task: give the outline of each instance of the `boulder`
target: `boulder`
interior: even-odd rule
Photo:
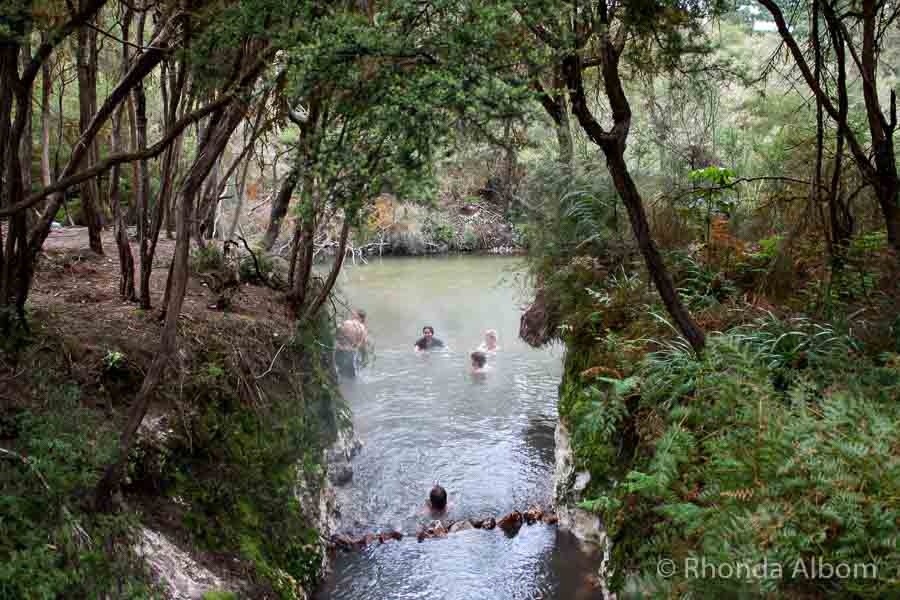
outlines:
[[[523,515],[525,522],[530,525],[541,520],[543,516],[543,512],[540,508],[533,507],[526,511]]]
[[[515,535],[521,527],[523,523],[523,517],[521,513],[517,511],[513,511],[513,512],[503,517],[497,522],[497,526],[501,528],[507,535]]]
[[[449,533],[455,533],[466,530],[473,529],[474,527],[473,523],[467,520],[461,520],[463,521],[458,521],[452,524],[449,529]]]

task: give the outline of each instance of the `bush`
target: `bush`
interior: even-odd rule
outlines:
[[[196,399],[197,411],[178,443],[173,445],[163,483],[166,493],[183,499],[187,507],[183,523],[200,546],[216,552],[232,552],[251,565],[257,583],[272,589],[282,600],[300,598],[300,588],[308,590],[319,582],[322,557],[318,533],[308,522],[310,506],[302,506],[296,494],[299,487],[321,485],[325,474],[320,464],[322,448],[330,442],[346,418],[338,398],[329,356],[321,347],[333,347],[329,327],[319,322],[302,326],[283,350],[280,361],[290,361],[290,367],[276,368],[267,379],[273,387],[261,386],[261,396],[250,401],[241,397],[241,386],[232,374],[240,372],[241,364],[228,364],[229,349],[209,349],[183,393]],[[304,372],[302,387],[295,375],[286,375]]]
[[[453,245],[456,232],[452,224],[448,223],[440,223],[433,226],[432,231],[432,237],[435,242],[447,244],[449,246]]]
[[[894,424],[900,416],[900,371],[845,358],[849,339],[802,323],[781,323],[769,317],[763,333],[755,338],[746,332],[710,335],[704,356],[697,358],[687,345],[674,344],[647,357],[633,378],[610,382],[605,393],[595,386],[584,389],[585,409],[573,411],[577,456],[601,472],[628,472],[614,484],[591,488],[595,495],[582,505],[601,514],[614,541],[615,585],[621,588],[627,573],[637,573],[629,588],[656,595],[705,597],[814,596],[879,598],[896,591],[891,579],[900,567],[896,524],[900,518],[900,433]],[[798,347],[804,348],[810,365],[827,364],[837,371],[828,387],[814,384],[791,358]],[[697,577],[684,570],[691,564],[742,566],[741,574],[724,577]],[[859,565],[855,577],[808,577],[814,565]],[[789,387],[778,386],[772,368],[793,370]],[[657,570],[661,560],[675,561],[672,577],[660,577]],[[628,439],[638,440],[636,448],[628,451]],[[753,576],[752,568],[771,576]]]
[[[0,455],[0,539],[0,599],[104,598],[155,598],[141,559],[135,556],[130,540],[137,523],[134,515],[97,516],[90,509],[90,495],[104,467],[112,459],[118,437],[102,416],[79,406],[78,387],[63,385],[48,393],[48,404],[54,412],[21,411],[12,420],[9,433],[14,436],[18,453]]]
[[[273,258],[265,253],[258,253],[255,258],[249,255],[241,258],[239,266],[240,281],[257,284],[261,284],[271,279],[274,273],[275,265]]]
[[[214,272],[223,270],[226,265],[224,254],[220,248],[213,243],[209,243],[205,248],[197,248],[192,251],[190,259],[190,267],[192,272],[197,274]]]

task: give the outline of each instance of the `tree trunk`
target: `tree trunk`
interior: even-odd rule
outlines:
[[[852,54],[853,61],[859,69],[871,142],[871,153],[857,136],[847,117],[834,103],[825,86],[818,83],[781,10],[775,0],[760,0],[761,4],[771,13],[782,39],[792,56],[809,88],[818,98],[829,115],[837,124],[846,140],[851,154],[864,177],[872,183],[884,219],[888,242],[896,250],[900,251],[900,208],[897,204],[899,184],[893,135],[897,125],[896,94],[891,90],[889,113],[885,114],[878,95],[877,26],[879,7],[875,0],[863,0],[854,14],[836,12],[835,7],[827,1],[821,3],[822,14],[831,31],[832,39],[836,34],[842,42],[859,45],[859,40],[848,39],[850,33],[843,19],[855,18],[862,29],[861,52]],[[846,79],[844,85],[837,85],[839,95],[848,93]]]
[[[161,188],[157,197],[147,237],[148,241],[147,247],[141,249],[140,290],[140,303],[142,308],[148,311],[151,307],[150,282],[155,254],[163,219],[169,219],[184,137],[180,134],[173,144],[163,155],[161,174]],[[162,75],[160,83],[163,105],[164,129],[168,129],[179,117],[179,106],[183,115],[189,110],[190,102],[183,101],[187,69],[186,63],[168,63],[164,62],[162,66]],[[172,235],[167,236],[172,240]]]
[[[317,296],[305,313],[305,318],[308,320],[314,319],[324,303],[326,302],[335,284],[345,258],[346,249],[351,225],[351,219],[349,215],[345,213],[344,218],[344,222],[341,230],[337,252],[334,263],[329,274]]]
[[[573,111],[586,135],[603,151],[618,194],[626,207],[631,225],[649,273],[671,318],[680,332],[698,355],[705,348],[705,335],[681,301],[673,282],[652,238],[641,196],[628,170],[624,155],[631,122],[631,109],[618,72],[619,60],[618,40],[614,40],[608,30],[602,34],[601,46],[603,82],[606,97],[612,110],[613,128],[606,132],[590,112],[584,90],[580,58],[576,55],[567,56],[562,63],[568,87]],[[623,36],[627,33],[622,30],[617,33]]]
[[[48,60],[42,67],[41,112],[41,169],[42,185],[47,186],[51,185],[53,181],[50,160],[50,122],[51,116],[50,103],[52,92],[52,83],[51,66]],[[42,34],[42,39],[46,42],[46,34]],[[62,123],[60,123],[60,129],[62,129]]]
[[[120,265],[120,295],[124,301],[136,301],[135,282],[135,265],[128,235],[124,212],[121,205],[120,190],[120,164],[113,167],[110,178],[110,186],[109,197],[114,219],[115,235]],[[129,40],[130,24],[133,17],[132,9],[126,9],[126,14],[122,21],[122,63],[123,79],[127,72],[130,56],[128,40]],[[121,140],[121,130],[124,108],[120,107],[114,117],[110,137],[110,153],[114,154],[118,151]]]
[[[159,350],[132,406],[128,422],[121,436],[117,458],[108,467],[95,489],[94,502],[97,511],[109,511],[112,507],[112,494],[119,485],[139,428],[149,406],[152,394],[162,377],[170,360],[177,356],[177,326],[186,290],[188,275],[188,262],[191,234],[190,217],[194,212],[198,193],[214,162],[218,160],[242,117],[244,108],[238,98],[230,101],[227,107],[214,114],[210,121],[210,130],[201,142],[203,151],[198,153],[190,170],[181,186],[176,225],[176,246],[167,286],[168,296],[165,308],[166,315]],[[249,44],[243,56],[255,66],[246,71],[240,81],[240,90],[250,90],[265,65],[263,53],[265,42]],[[239,70],[246,65],[236,65]]]
[[[282,222],[287,213],[290,201],[294,191],[300,179],[303,168],[301,154],[300,153],[290,171],[283,181],[278,193],[272,204],[269,223],[262,241],[262,247],[267,251],[271,251],[279,235]]]
[[[119,289],[122,299],[128,301],[136,301],[135,282],[135,264],[129,241],[125,219],[120,200],[120,165],[115,165],[112,170],[110,178],[110,189],[109,196],[114,219],[115,235],[120,265],[120,284]],[[115,115],[110,137],[110,152],[114,153],[118,150],[122,118],[122,108]]]
[[[96,104],[96,76],[94,60],[96,45],[96,32],[87,25],[79,28],[77,36],[76,58],[78,82],[79,112],[79,122],[80,132],[83,136],[90,125]],[[80,184],[80,199],[82,215],[88,228],[90,249],[99,254],[103,255],[103,249],[101,236],[102,228],[97,181],[92,179]],[[88,142],[90,147],[79,167],[89,168],[93,163],[95,143],[93,139]]]
[[[25,195],[32,193],[32,172],[33,140],[32,135],[33,121],[32,92],[29,88],[28,95],[28,102],[25,108],[25,126],[18,149],[20,156],[22,183],[22,190]],[[22,71],[26,69],[31,59],[31,52],[30,33],[27,33],[23,42],[21,55],[22,61]],[[26,222],[29,223],[33,220],[26,216]]]
[[[679,298],[677,291],[652,237],[641,197],[627,168],[624,158],[621,153],[609,152],[604,149],[607,159],[607,165],[612,176],[618,193],[626,207],[634,234],[651,277],[669,314],[673,319],[678,329],[696,352],[701,353],[705,345],[705,336]]]

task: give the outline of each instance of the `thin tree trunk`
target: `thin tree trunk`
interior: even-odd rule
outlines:
[[[612,110],[613,126],[610,131],[605,131],[590,112],[583,86],[581,61],[577,55],[570,55],[564,59],[563,66],[568,86],[573,111],[586,135],[604,152],[608,168],[619,196],[625,204],[631,225],[649,273],[669,314],[674,321],[677,328],[698,354],[705,348],[705,335],[682,302],[652,237],[642,199],[628,169],[624,156],[626,144],[631,122],[631,110],[619,74],[619,51],[616,44],[624,44],[624,40],[614,40],[608,29],[602,34],[601,49],[603,78],[605,93]],[[617,34],[626,35],[624,29]]]
[[[41,114],[41,170],[42,184],[47,187],[53,183],[53,176],[51,171],[50,156],[50,123],[51,115],[50,104],[52,92],[51,65],[48,60],[42,67]],[[46,33],[42,33],[42,39],[46,41]],[[60,123],[60,130],[62,130],[62,123]]]
[[[22,181],[22,190],[26,195],[32,192],[32,186],[33,128],[33,109],[31,100],[32,96],[32,92],[29,88],[28,96],[29,100],[25,108],[25,126],[19,146],[20,160],[22,167],[21,171]],[[26,69],[31,59],[31,53],[30,32],[24,36],[21,55],[22,61],[22,71]],[[26,217],[26,222],[30,223],[33,219]]]
[[[877,26],[879,7],[874,0],[863,0],[855,16],[859,17],[862,31],[861,53],[852,53],[853,61],[859,69],[871,142],[871,152],[854,132],[847,115],[842,115],[840,108],[835,105],[824,85],[818,83],[781,10],[775,0],[759,0],[761,4],[770,12],[782,39],[791,54],[810,90],[818,97],[829,116],[837,123],[849,147],[850,153],[864,177],[872,183],[884,219],[888,242],[900,254],[900,208],[897,195],[900,190],[893,137],[897,125],[896,96],[894,91],[890,91],[890,102],[887,115],[881,105],[877,90]],[[849,44],[853,41],[842,19],[830,2],[824,0],[821,4],[822,14],[829,28]],[[847,93],[847,83],[839,93]]]
[[[150,284],[153,262],[163,220],[170,213],[183,143],[184,135],[179,135],[172,146],[164,153],[161,174],[161,188],[158,195],[148,237],[149,245],[141,250],[140,295],[141,307],[148,311],[151,307]],[[187,70],[185,63],[163,64],[163,75],[160,84],[163,101],[164,124],[166,129],[179,118],[179,106],[183,115],[189,110],[191,101],[183,101]]]
[[[268,226],[262,241],[262,247],[267,251],[271,251],[279,235],[282,222],[287,213],[290,201],[294,191],[300,179],[303,169],[302,153],[298,153],[296,160],[290,171],[284,179],[277,195],[273,201]]]
[[[128,422],[121,436],[117,458],[108,467],[95,489],[94,503],[97,510],[106,512],[112,509],[112,493],[119,485],[139,428],[149,406],[152,394],[162,377],[170,360],[177,356],[177,327],[186,290],[188,275],[188,260],[191,235],[190,218],[194,211],[198,193],[214,162],[218,160],[242,117],[244,109],[239,100],[231,100],[227,107],[213,116],[209,133],[201,142],[203,149],[197,156],[181,187],[177,214],[175,251],[167,287],[169,291],[165,308],[166,314],[159,350],[132,406]],[[267,58],[262,52],[265,42],[250,43],[244,53],[245,60],[253,60],[253,67],[244,74],[240,82],[240,89],[246,91],[252,87],[265,65],[264,60],[256,61],[256,57]]]
[[[120,191],[120,164],[113,167],[110,178],[110,186],[109,197],[114,219],[115,235],[120,265],[120,295],[124,301],[136,301],[135,282],[135,263],[128,236],[126,223],[121,204]],[[123,78],[127,71],[130,60],[129,43],[130,24],[133,17],[132,10],[128,8],[122,21],[122,64]],[[114,154],[118,151],[121,140],[121,130],[124,108],[120,107],[114,116],[110,139],[110,152]]]
[[[327,300],[335,284],[343,263],[345,256],[348,239],[351,226],[351,218],[345,213],[343,226],[341,230],[337,252],[334,263],[329,274],[317,296],[305,312],[305,319],[309,320],[315,318],[322,306]]]
[[[110,189],[109,196],[114,219],[115,235],[120,265],[120,284],[119,289],[122,299],[128,301],[136,301],[135,282],[135,264],[129,241],[125,219],[120,200],[120,165],[115,165],[112,170],[110,178]],[[118,151],[122,118],[122,107],[115,115],[110,137],[110,152]]]
[[[96,83],[93,60],[96,44],[96,33],[87,24],[79,29],[77,36],[76,59],[78,79],[79,121],[80,132],[83,136],[90,125],[96,104]],[[90,249],[99,254],[104,254],[101,236],[102,226],[96,180],[92,179],[80,184],[80,197],[81,211],[88,229]],[[83,160],[79,167],[89,168],[93,164],[95,143],[92,138],[88,143],[89,147]]]

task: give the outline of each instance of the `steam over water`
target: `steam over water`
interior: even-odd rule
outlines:
[[[588,563],[567,536],[546,525],[525,526],[511,539],[498,530],[470,530],[418,543],[414,536],[417,526],[431,520],[422,510],[430,488],[438,482],[449,491],[448,520],[494,517],[535,505],[549,507],[553,496],[553,460],[557,391],[561,370],[561,349],[533,350],[517,338],[522,290],[513,285],[517,259],[486,257],[450,257],[444,258],[374,260],[368,266],[346,267],[342,290],[352,305],[368,312],[370,338],[375,344],[375,359],[356,380],[342,383],[342,390],[353,411],[355,430],[365,447],[353,461],[354,481],[337,492],[342,513],[341,531],[353,534],[396,529],[409,536],[402,541],[370,546],[363,552],[338,555],[333,581],[321,597],[334,599],[551,599],[588,598],[597,596],[583,585]],[[490,372],[482,379],[469,374],[469,353],[478,346],[487,328],[497,329],[501,351],[489,357]],[[445,350],[414,354],[413,344],[426,324],[448,345]]]

